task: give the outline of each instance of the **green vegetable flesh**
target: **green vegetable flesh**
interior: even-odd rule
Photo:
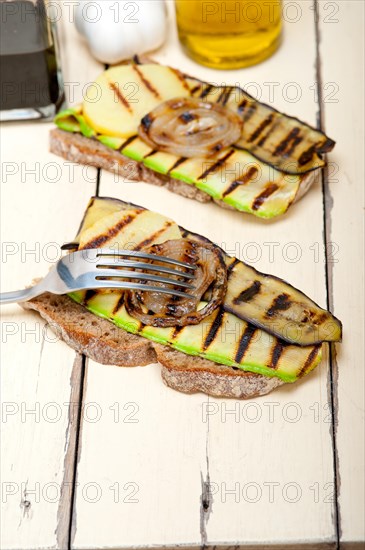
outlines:
[[[286,344],[264,331],[255,328],[231,314],[220,310],[215,312],[198,325],[185,327],[177,331],[173,328],[157,328],[143,325],[137,320],[129,316],[124,306],[119,305],[120,295],[117,291],[99,292],[87,299],[86,292],[82,291],[69,295],[76,301],[83,304],[90,311],[113,322],[117,326],[131,333],[138,334],[153,341],[170,346],[189,355],[199,356],[218,363],[271,377],[275,376],[287,382],[293,382],[316,367],[321,359],[321,345],[302,347]]]

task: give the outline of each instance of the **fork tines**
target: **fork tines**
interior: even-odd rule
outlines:
[[[121,288],[129,283],[122,283],[122,279],[129,280],[130,289],[138,289],[148,292],[158,292],[187,298],[192,296],[178,289],[194,290],[194,286],[189,282],[196,277],[191,271],[195,270],[196,266],[177,260],[163,256],[136,251],[127,251],[129,250],[116,251],[108,249],[101,249],[96,255],[97,260],[96,264],[97,272],[94,276],[99,285],[102,281],[106,286],[109,281],[110,287],[116,286]],[[169,286],[162,287],[161,285],[153,286],[146,284],[155,282]],[[176,269],[159,264],[165,263],[176,267]],[[184,271],[177,268],[183,268],[190,271]],[[159,263],[157,264],[151,263],[151,260]],[[151,271],[158,274],[148,273]],[[167,277],[170,275],[174,277]],[[158,275],[159,272],[162,276]]]
[[[145,262],[125,260],[119,261],[107,257],[96,264],[97,269],[110,268],[123,268],[140,269],[146,271],[152,271],[168,275],[178,276],[180,278],[189,280],[194,278],[194,274],[167,267]]]
[[[100,274],[96,275],[95,280],[103,280],[111,278],[115,278],[136,279],[142,281],[152,281],[161,283],[168,284],[193,290],[194,286],[186,282],[166,277],[162,277],[146,273],[126,271],[109,269],[104,269],[100,268]]]
[[[170,264],[182,267],[188,269],[195,270],[196,266],[177,260],[163,256],[156,255],[154,254],[150,254],[138,251],[118,250],[106,249],[102,249],[97,253],[97,257],[112,257],[116,258],[121,257],[134,257],[139,258],[142,260],[153,260],[159,262]]]

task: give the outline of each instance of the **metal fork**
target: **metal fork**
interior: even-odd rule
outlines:
[[[188,290],[195,288],[189,283],[181,279],[193,280],[195,266],[163,256],[134,251],[102,249],[89,249],[71,253],[62,258],[38,284],[27,289],[0,294],[0,304],[27,301],[47,291],[57,294],[63,294],[86,289],[118,289],[141,290],[147,292],[153,291],[179,297],[193,297],[183,290],[177,290],[176,287]],[[162,283],[167,286],[146,284],[140,281]],[[190,271],[181,271],[168,266],[182,267]],[[161,263],[166,265],[150,264],[151,260]],[[142,272],[130,271],[130,269],[142,269]],[[153,271],[162,275],[146,273],[146,271]],[[168,276],[174,276],[180,278],[175,279]],[[134,283],[133,279],[139,281]]]

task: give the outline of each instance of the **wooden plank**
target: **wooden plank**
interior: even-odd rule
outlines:
[[[85,402],[97,402],[103,415],[98,422],[83,422],[74,523],[73,548],[106,547],[111,548],[190,545],[247,547],[251,542],[259,548],[304,542],[311,548],[335,545],[335,529],[332,518],[334,507],[331,497],[333,476],[328,387],[328,362],[326,354],[322,366],[299,385],[282,389],[267,397],[247,402],[210,399],[203,395],[186,396],[165,388],[159,378],[157,366],[134,369],[121,369],[90,364],[87,371]],[[322,230],[322,199],[319,181],[304,199],[280,220],[266,223],[237,212],[227,212],[212,204],[202,205],[147,184],[123,181],[103,171],[101,175],[100,194],[129,200],[168,215],[186,227],[204,234],[262,270],[282,276],[308,293],[323,306],[326,302],[325,269]],[[250,84],[249,90],[254,93],[254,86],[263,100],[269,100],[273,89],[275,106],[315,124],[316,108],[314,99],[315,71],[315,37],[313,12],[307,2],[302,2],[302,18],[297,23],[287,26],[284,46],[276,56],[259,66],[244,71],[220,72],[198,66],[182,54],[174,33],[167,45],[154,56],[160,61],[169,63],[201,78],[218,82]],[[112,423],[110,408],[116,401],[123,405],[130,400],[138,404],[142,420],[132,426]],[[135,504],[114,503],[110,488],[114,483],[138,483],[140,498]],[[102,495],[97,503],[86,502],[82,489],[91,481],[98,484]],[[253,491],[258,488],[263,493],[256,503]],[[295,89],[300,96],[296,102],[290,102]],[[238,410],[238,421],[227,411]],[[256,410],[262,416],[255,422],[252,418]],[[239,494],[237,503],[230,490],[235,489]]]
[[[2,308],[2,369],[1,376],[2,398],[2,519],[3,525],[1,543],[3,549],[30,550],[41,548],[58,548],[64,550],[68,544],[71,510],[80,383],[82,379],[82,362],[70,348],[57,339],[39,317],[15,305]],[[1,129],[2,165],[1,210],[2,244],[2,290],[18,289],[30,284],[33,278],[42,276],[60,256],[59,245],[71,238],[90,196],[96,189],[97,172],[65,161],[48,153],[48,135],[53,123],[3,124]],[[79,68],[73,25],[62,26],[62,19],[59,24],[61,44],[67,44],[70,52],[63,52],[64,76],[67,83],[75,82],[81,90],[99,65],[92,62]],[[66,85],[66,91],[73,88]]]
[[[207,537],[211,544],[243,542],[253,544],[274,542],[315,545],[335,541],[335,530],[332,517],[334,506],[332,501],[333,475],[327,378],[328,361],[326,353],[321,367],[300,384],[279,389],[268,396],[245,403],[234,402],[226,403],[213,399],[208,399],[213,412],[209,420],[209,473],[214,492],[212,496],[212,512],[207,522]],[[243,220],[232,227],[231,242],[258,243],[258,249],[265,251],[254,267],[275,273],[302,289],[322,305],[326,305],[325,268],[323,252],[321,191],[318,182],[307,196],[282,219],[269,225],[250,219],[250,224]],[[308,2],[301,2],[301,18],[295,23],[286,25],[285,42],[277,55],[262,65],[249,69],[245,75],[246,81],[257,82],[268,100],[267,87],[263,83],[272,80],[267,76],[272,74],[278,91],[275,103],[282,110],[315,124],[317,108],[312,90],[315,80],[315,31],[313,13]],[[263,243],[277,243],[273,263],[268,260],[268,247]],[[297,89],[301,100],[291,103],[289,94]],[[291,261],[290,253],[298,247],[298,261]],[[217,238],[222,226],[217,223]]]
[[[100,365],[89,361],[86,377],[86,391],[84,396],[82,433],[78,466],[75,511],[72,538],[72,548],[113,548],[157,545],[173,547],[178,544],[200,545],[200,510],[201,476],[205,477],[205,446],[206,426],[199,422],[202,395],[188,396],[176,393],[162,384],[158,365],[132,368],[124,368]]]
[[[1,380],[3,407],[2,448],[3,513],[2,548],[32,550],[41,547],[58,547],[58,537],[63,537],[67,526],[63,524],[57,532],[61,503],[69,508],[70,500],[67,496],[73,474],[69,449],[72,442],[72,421],[67,404],[73,400],[70,382],[72,376],[76,384],[80,377],[78,364],[73,368],[76,353],[57,339],[36,314],[22,311],[18,305],[2,307],[2,365]],[[95,188],[95,177],[93,184],[82,181],[82,167],[75,167],[75,178],[84,184],[77,194],[72,192],[76,183],[69,182],[68,171],[60,160],[47,153],[49,124],[6,125],[2,130],[2,166],[3,172],[1,196],[2,254],[2,291],[21,288],[31,283],[33,278],[44,275],[60,254],[59,246],[68,238],[73,230],[65,220],[78,219],[82,213],[89,196]],[[58,181],[51,181],[58,168]]]
[[[332,158],[333,163],[325,177],[326,204],[326,235],[328,246],[328,269],[330,307],[344,323],[344,343],[333,348],[334,401],[336,406],[336,455],[339,501],[339,528],[342,547],[349,548],[356,543],[363,548],[365,544],[364,505],[364,338],[363,306],[364,302],[364,275],[362,267],[364,262],[364,154],[363,150],[364,136],[364,36],[363,31],[364,3],[352,0],[345,3],[337,1],[329,4],[319,3],[320,56],[322,85],[322,112],[325,128],[338,143]],[[341,52],[335,61],[333,54],[341,36]]]

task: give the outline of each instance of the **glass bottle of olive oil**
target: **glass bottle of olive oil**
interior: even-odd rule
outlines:
[[[281,0],[231,0],[227,1],[189,0],[175,0],[177,23],[180,41],[188,55],[201,64],[220,69],[232,69],[257,64],[272,55],[280,44],[282,24],[281,12],[282,8]]]

